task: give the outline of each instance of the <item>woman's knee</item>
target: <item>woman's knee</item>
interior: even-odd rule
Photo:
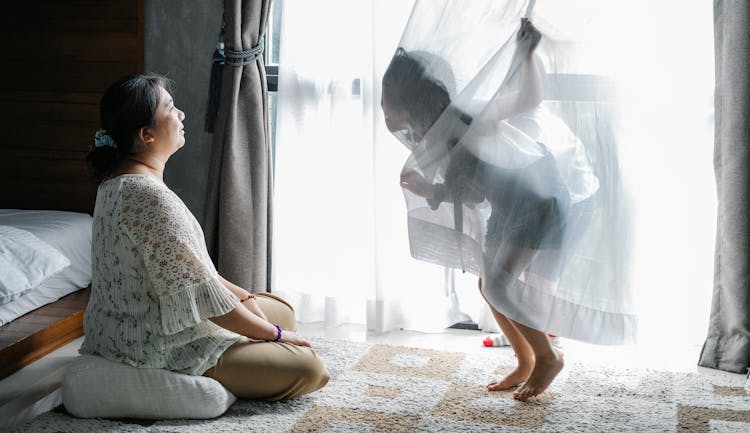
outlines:
[[[330,374],[322,360],[310,349],[309,353],[299,358],[295,366],[290,366],[292,371],[287,372],[290,382],[283,390],[269,399],[276,400],[293,398],[316,391],[324,387],[330,379]]]
[[[239,344],[227,354],[223,355],[216,367],[209,370],[205,375],[216,379],[236,395],[242,398],[268,400],[272,401],[296,397],[316,391],[328,383],[330,375],[323,361],[311,348],[295,346],[288,343],[277,343],[266,342]],[[255,372],[248,376],[247,371]]]
[[[269,321],[280,325],[282,329],[293,331],[297,330],[296,319],[293,307],[281,297],[268,293],[260,292],[262,293],[256,293],[256,300],[263,313],[268,317]]]
[[[259,293],[255,293],[256,297],[266,298],[266,299],[278,301],[279,303],[283,304],[290,309],[292,313],[294,313],[294,309],[291,304],[290,304],[285,300],[279,296],[276,295],[271,293],[265,292],[257,292]]]
[[[323,387],[330,380],[330,374],[322,359],[318,357],[312,349],[309,350],[310,355],[300,363],[299,370],[300,379],[301,379],[318,389]]]
[[[325,365],[321,359],[316,357],[314,362],[309,368],[306,373],[306,379],[313,389],[311,389],[311,392],[322,388],[329,382],[330,378],[330,374]]]

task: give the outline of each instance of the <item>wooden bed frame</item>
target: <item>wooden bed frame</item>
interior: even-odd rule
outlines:
[[[24,315],[0,328],[0,380],[56,349],[83,335],[82,323],[84,310],[89,297],[90,287],[68,295],[55,302],[46,305]]]
[[[92,213],[97,187],[89,179],[85,158],[99,125],[98,106],[101,94],[111,82],[124,75],[143,72],[144,0],[80,0],[60,2],[55,0],[26,0],[8,3],[0,17],[0,121],[6,133],[0,141],[0,209],[50,209]],[[0,328],[0,379],[82,335],[83,310],[88,300],[89,289],[84,289],[26,314]]]

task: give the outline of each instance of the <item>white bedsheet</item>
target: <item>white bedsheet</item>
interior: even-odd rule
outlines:
[[[3,325],[28,312],[54,301],[68,294],[86,287],[91,283],[91,234],[92,218],[89,214],[60,211],[43,211],[0,209],[0,225],[8,225],[31,232],[63,253],[72,264],[56,274],[34,289],[10,303],[0,306],[0,325]]]

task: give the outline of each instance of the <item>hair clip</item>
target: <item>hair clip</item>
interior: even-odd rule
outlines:
[[[107,134],[107,130],[103,129],[99,129],[95,135],[95,148],[103,147],[107,147],[118,148],[115,142],[111,136]]]

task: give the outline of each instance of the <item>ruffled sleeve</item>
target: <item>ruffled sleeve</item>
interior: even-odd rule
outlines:
[[[150,181],[124,183],[120,208],[122,228],[142,257],[147,275],[152,284],[159,306],[162,332],[167,335],[174,334],[197,324],[210,317],[220,316],[234,309],[239,301],[221,282],[208,256],[202,235],[194,224],[188,210],[179,198],[166,187]]]

